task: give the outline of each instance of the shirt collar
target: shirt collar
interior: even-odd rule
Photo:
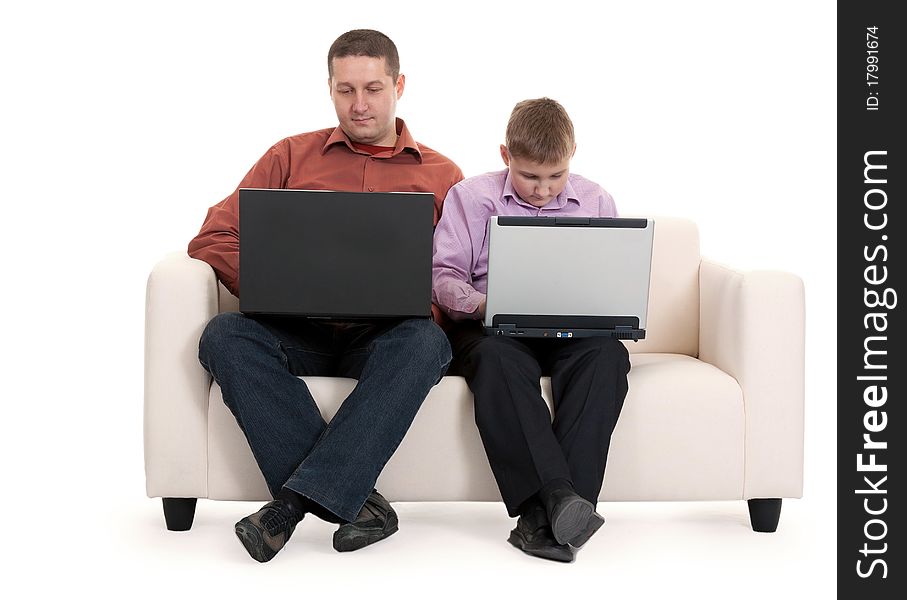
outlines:
[[[501,197],[501,203],[506,204],[512,200],[518,204],[536,210],[552,210],[561,209],[565,207],[568,201],[579,204],[579,200],[576,194],[568,176],[567,184],[560,194],[543,207],[537,207],[532,205],[520,198],[513,187],[512,180],[512,175],[508,167]]]
[[[396,132],[398,136],[396,144],[394,149],[391,153],[391,157],[395,156],[404,151],[410,152],[415,155],[421,163],[422,157],[422,153],[417,143],[413,138],[408,129],[404,121],[400,118],[396,118]],[[323,155],[331,147],[338,144],[344,144],[353,152],[361,154],[367,153],[354,148],[350,139],[339,124],[334,130],[325,143],[321,151]]]

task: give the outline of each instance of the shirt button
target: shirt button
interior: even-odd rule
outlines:
[[[374,187],[368,187],[368,191],[371,192],[375,191],[374,190]]]

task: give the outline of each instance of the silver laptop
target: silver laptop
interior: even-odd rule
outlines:
[[[552,338],[603,336],[637,340],[645,338],[654,227],[653,219],[637,218],[518,217],[494,216],[489,220],[489,259],[485,325],[486,333],[492,335]]]

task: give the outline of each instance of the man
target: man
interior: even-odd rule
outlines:
[[[429,390],[443,375],[452,356],[444,332],[430,319],[411,319],[377,323],[325,322],[301,318],[249,317],[239,313],[223,313],[211,319],[200,339],[199,360],[222,388],[224,400],[244,432],[274,500],[235,525],[237,536],[254,559],[266,563],[283,547],[306,512],[340,525],[332,541],[337,551],[357,550],[397,531],[397,517],[390,505],[373,487],[380,472],[400,442]],[[210,209],[199,234],[189,244],[189,255],[208,262],[233,295],[240,295],[238,216],[238,188],[285,188],[357,191],[427,191],[435,195],[435,223],[448,189],[463,178],[460,168],[444,156],[415,142],[403,121],[394,116],[405,85],[395,44],[381,32],[356,29],[339,36],[328,52],[329,87],[340,126],[286,138],[273,146],[251,169],[233,194]],[[301,375],[343,376],[360,380],[329,425],[325,423]]]

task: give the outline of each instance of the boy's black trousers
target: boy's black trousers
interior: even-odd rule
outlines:
[[[547,483],[558,478],[570,480],[579,495],[596,505],[602,485],[610,440],[628,389],[627,377],[630,367],[628,352],[622,342],[609,337],[561,339],[521,338],[485,335],[479,321],[458,322],[448,333],[455,358],[447,374],[464,376],[475,398],[475,419],[493,472],[510,517],[518,516],[520,505]],[[554,409],[553,422],[547,405],[541,395],[540,378],[550,374]]]

